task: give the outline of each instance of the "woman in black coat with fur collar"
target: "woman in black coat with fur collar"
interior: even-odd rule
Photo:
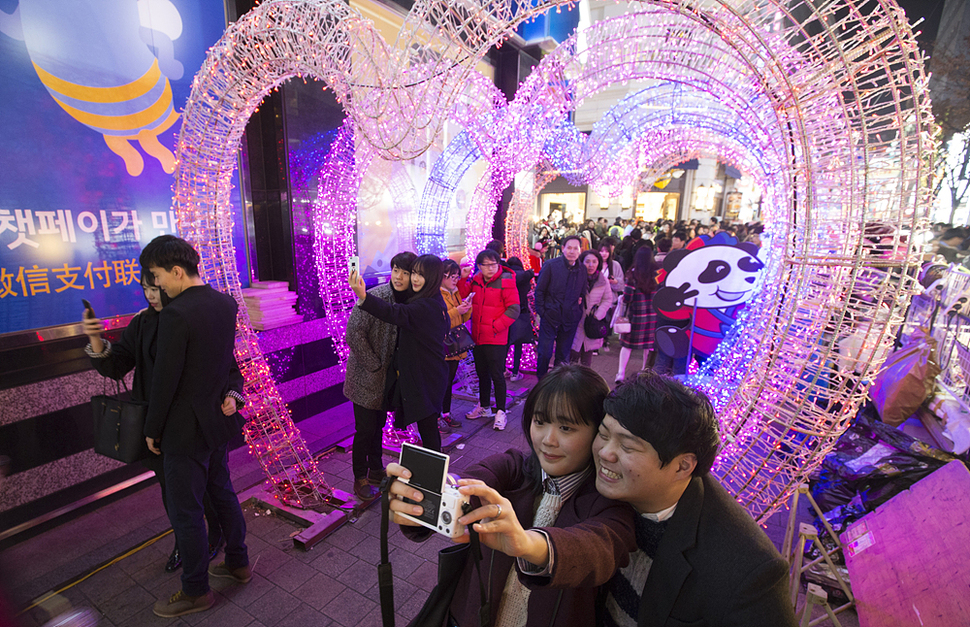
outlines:
[[[442,261],[435,255],[422,255],[414,263],[410,276],[414,295],[404,304],[389,303],[378,298],[368,297],[363,279],[355,272],[350,275],[350,285],[358,298],[357,303],[361,309],[381,320],[399,327],[398,344],[390,367],[397,376],[397,384],[390,403],[398,412],[396,426],[403,427],[412,423],[417,423],[423,447],[440,451],[441,443],[438,422],[446,389],[449,382],[443,342],[450,325],[446,307],[440,292],[443,269]]]

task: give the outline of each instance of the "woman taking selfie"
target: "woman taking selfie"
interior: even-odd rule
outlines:
[[[465,324],[471,319],[472,304],[470,295],[463,300],[458,290],[458,282],[461,277],[461,269],[458,263],[451,259],[444,259],[443,264],[443,275],[441,289],[441,293],[447,308],[451,330]],[[448,368],[448,384],[444,398],[441,418],[442,426],[451,429],[459,427],[460,421],[451,417],[452,389],[460,361],[467,357],[467,351],[452,357],[446,357]]]
[[[524,405],[521,425],[530,449],[528,455],[514,449],[489,457],[468,469],[458,484],[461,493],[468,495],[475,510],[461,517],[458,522],[474,525],[484,547],[481,568],[489,601],[491,625],[554,626],[558,627],[594,625],[597,587],[609,581],[616,569],[625,565],[635,545],[633,511],[625,504],[605,498],[596,493],[591,444],[604,417],[603,402],[609,391],[607,383],[594,371],[581,365],[565,364],[549,372],[530,393]],[[480,583],[471,559],[462,574],[450,608],[453,622],[462,627],[479,626]],[[408,504],[402,498],[420,501],[422,493],[396,480],[391,486],[391,508],[406,537],[419,542],[434,533],[395,514],[421,515],[421,504]],[[519,573],[543,577],[553,554],[559,566],[548,587],[530,591],[522,585]],[[400,464],[388,464],[387,475],[410,478],[411,473]]]
[[[424,448],[440,451],[441,445],[438,423],[447,384],[448,368],[445,361],[443,340],[450,327],[447,311],[440,291],[443,273],[443,263],[436,255],[422,255],[415,260],[410,275],[411,286],[414,293],[404,304],[392,303],[368,295],[363,280],[356,271],[350,274],[350,287],[358,297],[357,304],[363,311],[399,328],[398,344],[387,373],[390,378],[389,403],[396,411],[395,427],[402,428],[416,422]]]

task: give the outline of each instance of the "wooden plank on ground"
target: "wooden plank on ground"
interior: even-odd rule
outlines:
[[[970,471],[960,460],[952,462],[918,482],[848,528],[840,537],[846,548],[846,560],[861,627],[951,627],[970,624]]]

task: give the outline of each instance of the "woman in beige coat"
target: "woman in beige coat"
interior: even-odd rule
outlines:
[[[598,251],[590,250],[582,253],[578,260],[581,265],[585,266],[589,283],[585,303],[583,316],[578,325],[571,352],[571,362],[580,362],[588,367],[591,363],[592,352],[599,349],[603,344],[603,338],[593,339],[586,336],[585,329],[586,317],[592,316],[599,320],[603,320],[607,315],[615,300],[609,280],[602,270],[603,261]]]

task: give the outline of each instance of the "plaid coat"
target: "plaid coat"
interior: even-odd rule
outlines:
[[[628,275],[623,297],[623,301],[626,305],[626,315],[631,323],[631,332],[619,335],[621,346],[627,348],[653,350],[656,324],[656,314],[652,306],[653,291],[647,294],[637,289],[635,278]]]

